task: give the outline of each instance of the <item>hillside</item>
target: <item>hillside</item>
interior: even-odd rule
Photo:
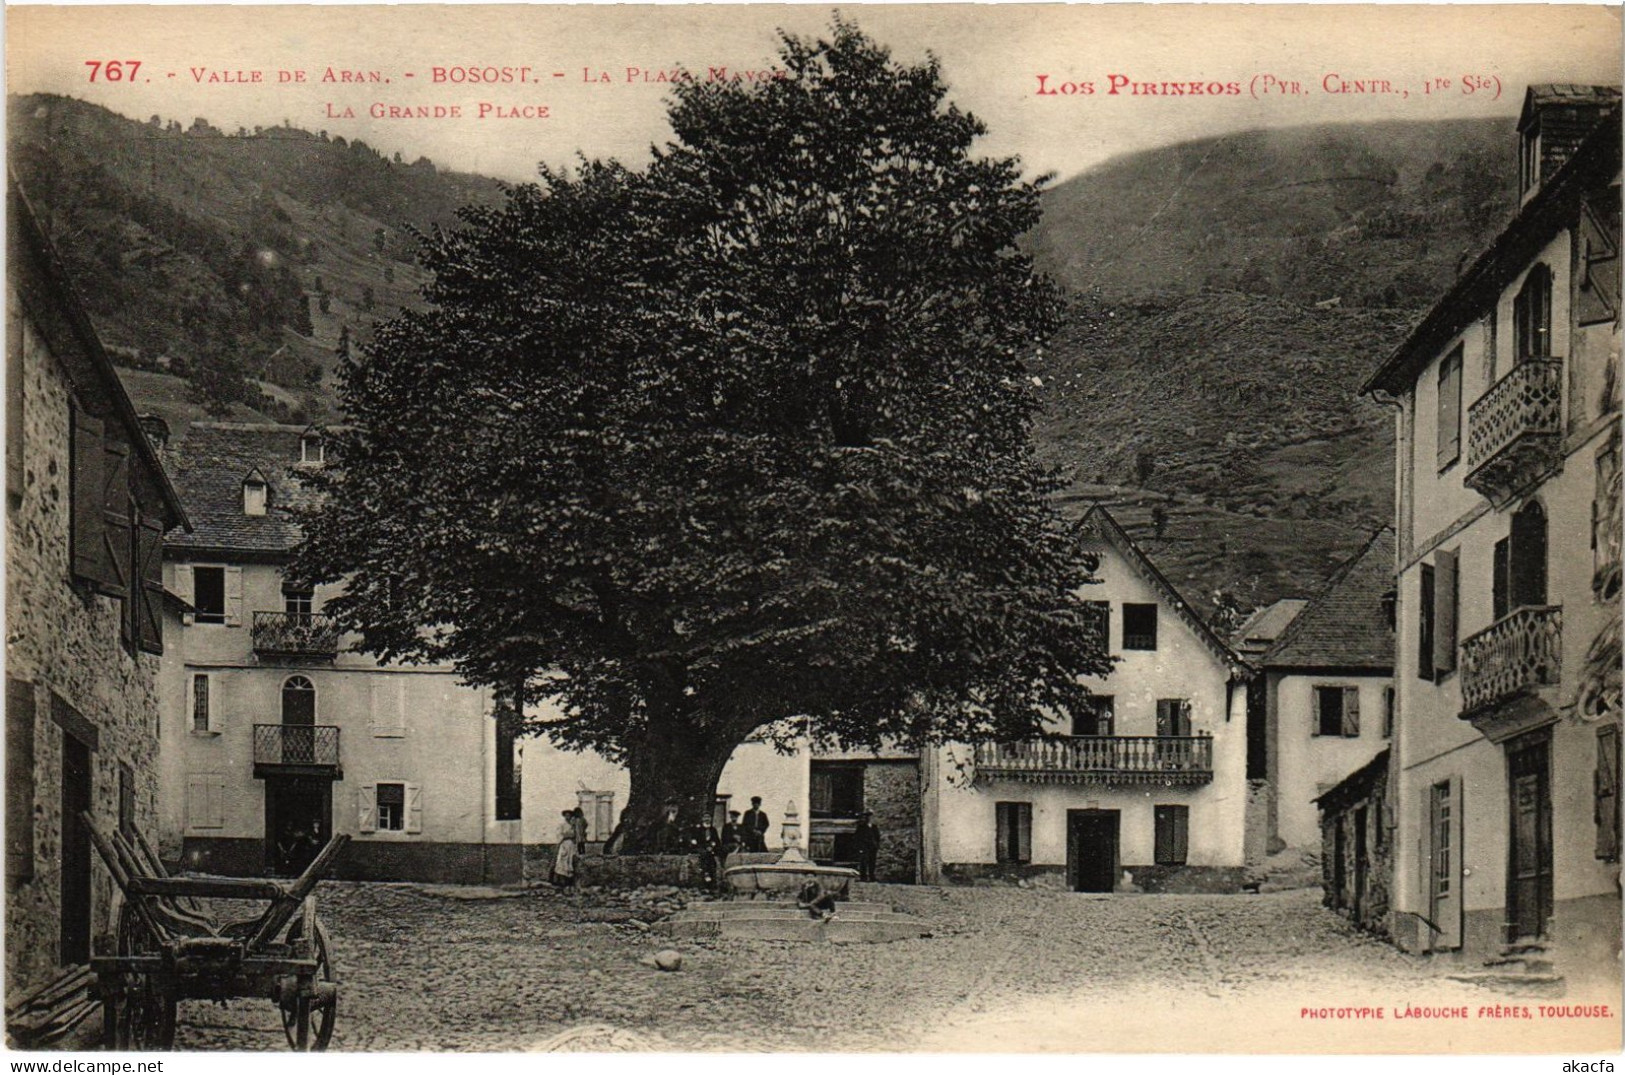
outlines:
[[[1337,299],[1344,305],[1415,307],[1431,302],[1510,216],[1516,202],[1516,153],[1511,120],[1436,121],[1328,125],[1244,132],[1119,157],[1047,191],[1044,220],[1031,236],[1031,249],[1040,266],[1068,287],[1114,301],[1170,292],[1185,294],[1209,288],[1275,296],[1306,303]]]
[[[156,115],[143,124],[72,98],[38,95],[8,100],[12,165],[79,283],[94,320],[119,361],[134,368],[183,375],[197,398],[217,414],[241,402],[293,419],[323,417],[332,411],[331,372],[342,332],[358,341],[368,337],[372,325],[414,302],[424,277],[413,261],[413,230],[452,222],[459,205],[498,200],[500,187],[494,180],[441,171],[425,158],[410,164],[384,158],[363,143],[292,128],[225,132],[198,118],[188,127]],[[280,387],[263,400],[256,379]]]

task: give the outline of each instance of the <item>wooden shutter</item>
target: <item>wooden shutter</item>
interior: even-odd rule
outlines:
[[[1168,864],[1172,858],[1172,813],[1170,807],[1158,805],[1154,809],[1154,862],[1159,865]]]
[[[34,797],[35,689],[31,682],[6,678],[5,792],[6,800],[6,876],[8,880],[26,881],[34,877]]]
[[[243,570],[241,566],[225,566],[224,571],[225,622],[227,626],[241,626],[243,617]]]
[[[1017,804],[1017,832],[1016,861],[1020,863],[1030,863],[1032,856],[1031,847],[1032,808],[1030,803],[1023,802]]]
[[[1619,795],[1620,773],[1620,730],[1617,724],[1607,724],[1598,728],[1596,767],[1594,775],[1594,819],[1597,831],[1595,857],[1608,862],[1618,861],[1620,857],[1620,810]]]
[[[1341,733],[1343,737],[1356,738],[1360,733],[1359,694],[1358,687],[1343,687],[1342,692],[1342,710]]]
[[[422,833],[422,790],[419,784],[407,783],[405,787],[404,820],[406,832],[410,834]]]
[[[1435,599],[1435,577],[1433,564],[1421,564],[1419,574],[1418,622],[1418,677],[1432,680],[1434,673]]]
[[[372,833],[376,831],[376,805],[377,799],[376,784],[364,784],[359,787],[358,800],[358,831],[362,833]]]
[[[132,595],[134,548],[133,528],[134,522],[129,467],[129,446],[120,440],[104,436],[102,478],[103,539],[108,576],[100,590],[109,596],[128,600]]]
[[[1013,803],[995,803],[995,861],[1001,863],[1013,861],[1013,855],[1011,849],[1013,827],[1011,814]]]
[[[1158,699],[1157,704],[1157,719],[1156,735],[1161,736],[1170,736],[1174,734],[1173,727],[1173,717],[1171,701],[1167,699]]]
[[[188,774],[186,803],[189,827],[196,829],[209,829],[222,828],[224,824],[225,779],[221,775],[212,773]]]
[[[1453,671],[1456,666],[1457,622],[1457,553],[1440,550],[1435,557],[1434,595],[1435,599],[1433,665],[1436,676]]]
[[[399,675],[378,675],[371,679],[371,732],[374,737],[387,738],[399,738],[405,736],[405,682]]]
[[[103,433],[102,423],[74,406],[72,413],[71,451],[73,460],[70,489],[71,515],[72,575],[100,588],[107,583],[111,568],[106,562],[106,547],[103,535],[104,453],[102,445]]]
[[[1457,460],[1460,454],[1461,387],[1462,353],[1459,347],[1442,362],[1439,369],[1437,421],[1437,444],[1436,461],[1438,468],[1442,469]]]
[[[177,564],[174,573],[174,589],[177,596],[188,605],[193,605],[195,600],[194,578],[192,564]]]
[[[1577,238],[1579,246],[1574,284],[1576,293],[1574,306],[1577,325],[1585,325],[1614,320],[1618,317],[1621,283],[1619,242],[1621,209],[1617,189],[1591,198],[1584,206]]]
[[[1188,844],[1189,808],[1185,806],[1174,807],[1174,850],[1178,864],[1183,865],[1188,861]]]
[[[162,654],[162,615],[164,590],[162,574],[162,542],[164,530],[162,522],[143,515],[140,520],[137,536],[139,596],[133,603],[137,640],[142,650],[155,654]]]
[[[1511,568],[1510,551],[1510,537],[1496,541],[1493,549],[1492,610],[1492,618],[1497,621],[1506,616],[1510,610],[1510,572]]]

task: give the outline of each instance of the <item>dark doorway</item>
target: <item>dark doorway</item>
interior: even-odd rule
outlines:
[[[1507,745],[1509,782],[1510,822],[1508,889],[1509,941],[1543,936],[1553,906],[1552,819],[1549,776],[1549,732],[1541,731],[1513,740]]]
[[[93,783],[90,747],[72,735],[64,733],[61,782],[62,832],[60,894],[61,931],[61,962],[65,965],[89,963],[91,942],[91,848],[88,832],[80,814],[91,811]]]
[[[294,877],[304,870],[331,836],[332,782],[324,778],[277,776],[265,779],[266,850],[265,859],[268,874]]]
[[[1346,905],[1346,875],[1345,870],[1346,854],[1346,834],[1343,816],[1338,816],[1334,822],[1332,874],[1332,897],[1334,909],[1343,909]]]
[[[1068,872],[1072,890],[1083,892],[1111,892],[1115,889],[1119,873],[1119,812],[1100,810],[1068,810]]]

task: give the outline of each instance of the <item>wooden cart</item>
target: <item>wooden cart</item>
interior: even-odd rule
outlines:
[[[290,882],[256,879],[171,877],[144,837],[98,833],[86,814],[83,821],[99,854],[122,894],[114,952],[90,959],[103,1005],[104,1045],[118,1049],[167,1049],[173,1046],[178,1000],[197,998],[225,1001],[232,998],[263,996],[277,1004],[290,1046],[301,1051],[325,1049],[331,1039],[337,1010],[338,988],[326,934],[316,913],[313,893],[350,837],[338,834],[326,845],[300,877]],[[224,922],[207,911],[203,900],[264,900],[267,904],[257,917]]]

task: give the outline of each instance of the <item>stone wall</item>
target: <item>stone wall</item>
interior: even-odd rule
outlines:
[[[31,726],[7,730],[12,735],[32,739],[32,870],[8,869],[5,942],[8,993],[25,989],[55,973],[60,953],[63,722],[94,731],[92,813],[98,827],[105,832],[118,825],[120,764],[131,773],[135,824],[150,837],[156,821],[157,657],[127,653],[120,641],[120,602],[88,591],[72,581],[69,543],[71,384],[26,316],[21,327],[23,418],[23,486],[7,506],[8,557],[6,578],[8,695],[34,702]],[[92,861],[92,945],[108,934],[112,883],[99,861]],[[7,787],[8,796],[30,794],[27,787]],[[66,716],[69,709],[83,719],[83,725]],[[23,719],[23,714],[8,712],[7,721]]]
[[[1387,830],[1386,813],[1387,770],[1385,766],[1356,775],[1339,788],[1335,799],[1328,799],[1321,817],[1323,903],[1361,928],[1383,936],[1389,936],[1393,843]],[[1363,878],[1357,877],[1357,825],[1363,820],[1365,828],[1364,844],[1366,855]],[[1343,830],[1341,879],[1337,870],[1337,831],[1340,824]],[[1363,891],[1356,891],[1359,882],[1363,880]]]
[[[873,813],[873,822],[881,829],[881,844],[876,866],[876,877],[880,882],[913,883],[919,881],[920,831],[920,787],[918,762],[910,759],[905,761],[870,761],[865,764],[863,785],[864,807]]]
[[[705,887],[705,879],[699,855],[656,855],[639,855],[583,856],[577,859],[577,885],[598,885],[620,888],[632,888],[649,885],[668,885],[684,887]]]
[[[1169,866],[1124,864],[1117,891],[1124,892],[1183,894],[1204,893],[1240,893],[1247,878],[1247,870],[1241,867]],[[942,867],[944,883],[959,885],[1021,884],[1032,887],[1064,890],[1068,888],[1067,866],[1059,864],[1019,864],[947,863]]]

